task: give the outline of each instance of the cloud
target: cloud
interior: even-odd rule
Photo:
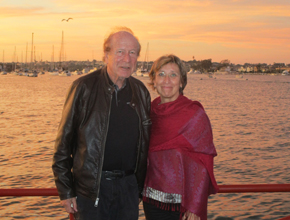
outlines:
[[[129,26],[139,38],[144,49],[150,41],[150,51],[157,54],[161,51],[168,52],[173,49],[179,53],[190,54],[189,48],[193,47],[198,48],[199,53],[214,52],[218,51],[216,56],[224,51],[235,53],[235,50],[269,49],[286,47],[290,46],[289,31],[290,7],[289,0],[281,0],[277,1],[269,0],[185,0],[181,1],[175,0],[149,0],[145,1],[131,0],[61,0],[50,0],[37,2],[29,0],[25,1],[11,0],[1,2],[0,13],[1,28],[5,30],[0,39],[2,45],[23,45],[30,40],[31,33],[35,32],[35,41],[43,46],[48,45],[51,52],[51,44],[59,45],[62,30],[64,30],[67,48],[74,48],[74,52],[86,47],[87,51],[93,49],[101,51],[102,39],[112,26]],[[61,22],[62,18],[74,17],[71,22]],[[18,3],[13,5],[14,1]],[[18,37],[21,32],[21,38]],[[8,50],[13,51],[10,47]]]
[[[44,10],[43,8],[39,7],[28,8],[20,7],[1,7],[0,5],[0,12],[1,10],[0,17],[0,18],[15,17],[31,16],[39,13]]]

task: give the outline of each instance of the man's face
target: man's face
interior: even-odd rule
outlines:
[[[112,36],[111,43],[111,50],[105,54],[105,61],[107,65],[107,70],[110,77],[114,83],[117,79],[121,79],[128,78],[135,71],[138,55],[139,44],[135,37],[129,33],[125,32],[118,32]]]

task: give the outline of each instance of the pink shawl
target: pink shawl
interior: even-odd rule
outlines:
[[[207,220],[207,204],[208,196],[217,192],[218,187],[214,177],[213,168],[213,157],[217,155],[213,141],[212,131],[210,122],[202,106],[199,102],[190,100],[181,94],[175,101],[159,105],[160,101],[160,97],[156,98],[152,103],[151,112],[152,127],[148,157],[147,174],[145,182],[143,195],[144,202],[149,198],[146,198],[148,190],[153,189],[163,193],[176,194],[181,195],[181,212],[188,210],[198,216],[203,220]]]

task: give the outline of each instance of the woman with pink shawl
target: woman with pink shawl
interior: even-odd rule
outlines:
[[[147,172],[143,193],[143,204],[145,215],[147,220],[207,220],[207,206],[208,196],[217,192],[218,188],[213,171],[213,158],[217,155],[213,140],[211,125],[203,107],[198,101],[191,101],[183,95],[183,91],[187,83],[187,73],[181,60],[174,55],[167,55],[161,57],[155,61],[149,74],[150,80],[150,85],[154,87],[160,96],[152,101],[151,112],[152,127],[148,157]]]

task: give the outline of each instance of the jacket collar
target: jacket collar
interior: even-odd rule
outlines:
[[[105,83],[105,86],[110,93],[112,93],[116,90],[119,91],[123,89],[130,81],[131,76],[125,79],[125,82],[123,86],[119,90],[118,86],[113,83],[108,74],[107,70],[107,66],[106,66],[102,68],[102,74],[105,80],[104,79]]]

